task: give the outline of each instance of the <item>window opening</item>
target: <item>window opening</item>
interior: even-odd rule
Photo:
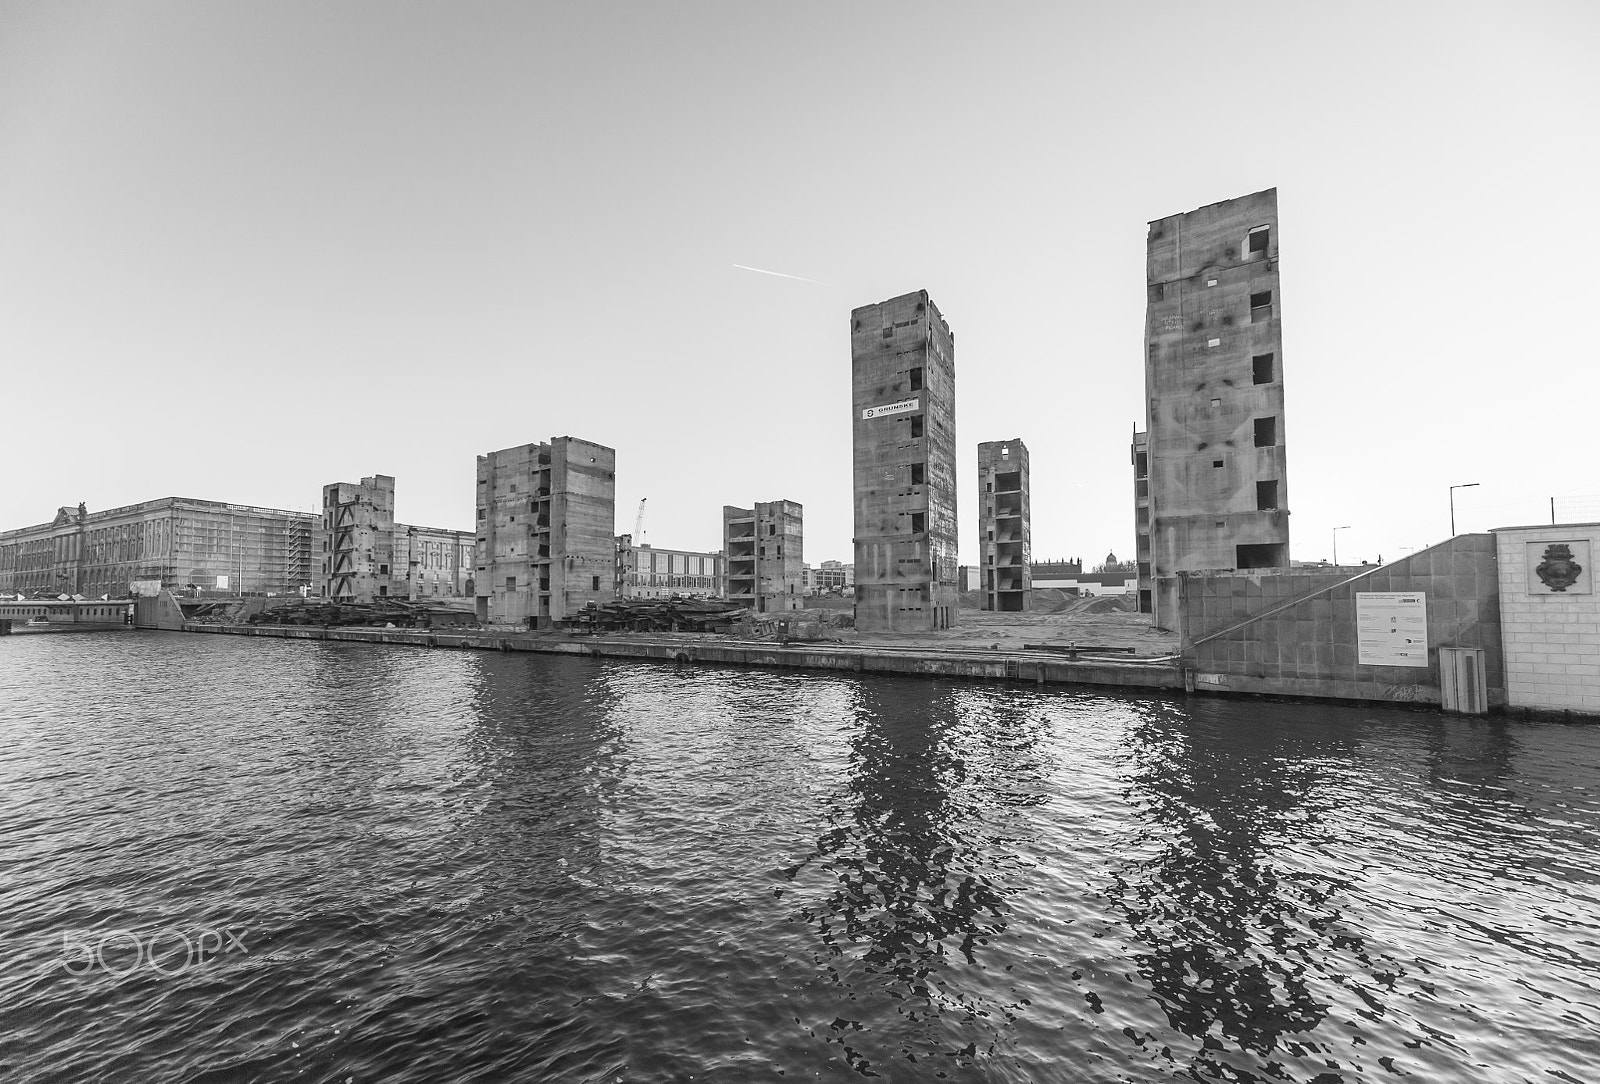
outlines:
[[[1258,385],[1273,382],[1273,368],[1274,354],[1270,354],[1252,356],[1252,366],[1253,382]]]
[[[1278,480],[1265,480],[1256,482],[1257,496],[1257,510],[1274,510],[1278,508]]]
[[[1260,418],[1254,420],[1254,443],[1256,447],[1272,447],[1277,445],[1276,424],[1276,416],[1272,417]]]

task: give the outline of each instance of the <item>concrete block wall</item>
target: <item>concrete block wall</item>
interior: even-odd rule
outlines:
[[[1600,523],[1507,528],[1494,531],[1498,552],[1500,604],[1504,645],[1508,704],[1514,708],[1577,712],[1600,715],[1600,593],[1596,593],[1593,563],[1600,552]],[[1537,570],[1553,543],[1567,546],[1581,568],[1570,585],[1556,579],[1561,591],[1542,581]]]
[[[1185,573],[1180,578],[1180,612],[1185,668],[1194,671],[1196,687],[1239,692],[1440,703],[1439,646],[1481,648],[1485,653],[1489,706],[1506,705],[1506,668],[1501,648],[1500,589],[1494,538],[1487,533],[1461,536],[1391,564],[1353,573],[1292,570],[1263,570]],[[1426,596],[1428,666],[1422,667],[1361,665],[1359,661],[1356,594],[1368,592],[1420,592]]]

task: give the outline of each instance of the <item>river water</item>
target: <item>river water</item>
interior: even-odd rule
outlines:
[[[1600,726],[1461,720],[1427,712],[1092,693],[973,683],[828,676],[360,645],[147,633],[0,638],[0,1080],[578,1082],[833,1080],[948,1081],[1594,1081],[1600,1073]]]

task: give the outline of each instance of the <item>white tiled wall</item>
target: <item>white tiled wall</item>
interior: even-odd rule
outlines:
[[[1497,529],[1500,604],[1508,699],[1510,707],[1576,711],[1600,715],[1600,592],[1578,593],[1530,592],[1527,544],[1588,540],[1590,554],[1600,554],[1600,524]],[[1582,575],[1587,579],[1600,570],[1585,568]]]

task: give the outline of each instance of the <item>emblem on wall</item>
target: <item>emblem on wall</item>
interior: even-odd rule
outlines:
[[[1576,583],[1583,570],[1583,566],[1576,561],[1569,545],[1565,543],[1552,543],[1545,548],[1542,561],[1536,566],[1535,571],[1541,581],[1553,591],[1564,592]]]

